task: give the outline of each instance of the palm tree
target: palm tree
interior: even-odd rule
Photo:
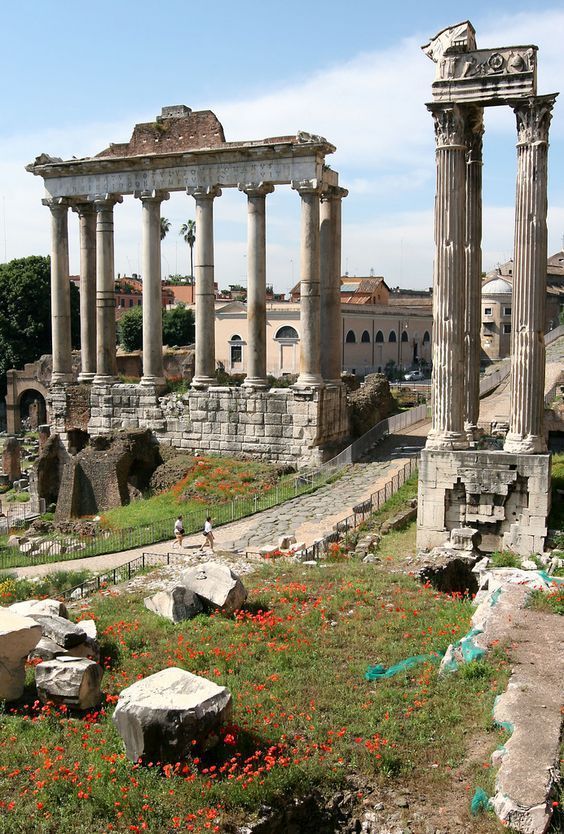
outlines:
[[[184,241],[190,246],[190,273],[192,282],[194,278],[193,269],[193,249],[196,237],[196,224],[194,220],[188,220],[187,222],[182,224],[179,234],[183,237]]]
[[[160,238],[162,242],[170,230],[171,224],[169,220],[163,217],[160,217]]]

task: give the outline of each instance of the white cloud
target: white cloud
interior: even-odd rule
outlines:
[[[398,42],[393,48],[366,53],[265,94],[233,101],[201,101],[199,106],[215,110],[230,141],[291,133],[301,129],[324,135],[339,148],[328,161],[340,172],[340,181],[350,192],[343,206],[343,270],[367,275],[371,267],[394,285],[429,286],[432,277],[433,233],[434,145],[432,121],[423,104],[430,99],[434,67],[418,48],[425,38],[412,36]],[[47,210],[41,207],[41,181],[22,170],[41,151],[65,157],[95,153],[112,141],[127,140],[134,120],[145,121],[154,114],[136,113],[112,123],[82,125],[73,130],[51,130],[0,138],[0,257],[17,257],[49,250],[49,219]],[[564,54],[561,48],[564,10],[506,16],[491,15],[481,26],[476,22],[480,47],[534,42],[539,45],[539,93],[556,91],[564,75]],[[268,278],[279,289],[287,290],[299,274],[299,197],[288,189],[281,188],[268,198]],[[216,271],[220,284],[239,283],[245,267],[246,201],[243,194],[226,192],[216,203]],[[139,271],[140,226],[138,202],[128,198],[116,210],[116,272]],[[484,206],[484,267],[488,268],[511,252],[513,235],[512,206]],[[493,108],[487,113],[488,153],[483,177],[497,172],[496,160],[515,157],[515,117],[505,108]],[[192,201],[184,195],[174,195],[162,210],[174,226],[163,247],[163,266],[166,272],[185,271],[188,260],[186,248],[177,233],[177,225],[194,215]],[[561,175],[551,179],[550,251],[559,248],[564,225],[564,188]],[[556,103],[552,129],[551,170],[564,171],[564,158],[559,144],[564,132],[564,101]],[[71,270],[78,270],[78,253],[75,233],[71,250]],[[513,185],[509,178],[503,185],[503,193],[512,201]]]

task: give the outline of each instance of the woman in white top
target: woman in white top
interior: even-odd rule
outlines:
[[[182,547],[184,532],[182,515],[179,515],[175,523],[174,528],[175,541],[178,546]]]
[[[204,535],[206,542],[210,548],[213,553],[214,551],[214,538],[212,530],[211,516],[207,516],[204,526]]]

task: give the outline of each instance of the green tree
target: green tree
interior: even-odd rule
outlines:
[[[163,310],[162,336],[163,344],[174,346],[193,344],[195,331],[193,311],[182,305],[179,305],[169,310]],[[120,318],[118,324],[118,340],[122,347],[127,351],[141,350],[143,346],[143,325],[142,306],[137,306],[128,310]]]
[[[170,230],[171,226],[171,222],[167,219],[161,216],[160,219],[160,238],[162,242]]]
[[[0,364],[0,394],[4,396],[6,389],[6,371],[12,368],[22,368],[25,363],[34,361],[42,355],[51,353],[50,257],[31,256],[0,264]],[[73,347],[80,347],[79,292],[75,285],[70,284],[71,310],[71,335]]]
[[[196,236],[196,224],[194,220],[188,220],[187,222],[182,224],[179,234],[181,235],[190,248],[190,274],[193,281],[194,277],[193,258],[193,252]]]
[[[141,306],[136,306],[127,310],[120,318],[118,322],[118,340],[122,347],[127,351],[132,351],[142,349],[142,325],[143,319]]]
[[[179,305],[171,309],[163,312],[163,344],[167,344],[170,346],[178,346],[192,344],[194,341],[195,332],[194,317],[193,311],[183,305]]]

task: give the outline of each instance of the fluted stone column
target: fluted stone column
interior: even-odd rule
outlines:
[[[213,214],[213,199],[221,194],[221,189],[217,186],[210,187],[189,187],[186,192],[194,196],[196,205],[195,216],[196,227],[195,256],[195,373],[192,383],[192,388],[205,388],[215,383],[215,306],[214,273]]]
[[[78,378],[79,382],[92,382],[96,372],[96,212],[93,203],[81,203],[72,207],[79,217],[80,256],[80,322],[81,344],[81,370]]]
[[[336,384],[341,382],[342,363],[341,354],[341,200],[349,194],[346,189],[333,186],[322,194],[320,210],[320,340],[321,374],[324,381]]]
[[[320,347],[320,199],[321,188],[316,179],[292,183],[292,187],[298,191],[301,197],[301,242],[300,321],[301,327],[300,350],[300,372],[296,383],[296,387],[323,387],[324,383],[321,374]]]
[[[109,194],[94,198],[96,213],[96,308],[97,316],[96,329],[97,359],[96,374],[93,381],[96,384],[112,384],[117,378],[116,351],[115,287],[114,266],[114,241],[113,208],[117,202],[122,202],[122,196]]]
[[[466,231],[465,254],[465,319],[464,336],[465,430],[469,443],[477,440],[479,413],[480,362],[481,342],[481,310],[482,258],[481,244],[482,232],[482,176],[483,108],[474,107],[467,110],[466,119],[466,143],[467,147],[466,166]]]
[[[162,201],[169,199],[169,193],[165,191],[135,192],[135,197],[140,198],[142,205],[142,246],[143,306],[143,375],[141,381],[141,385],[162,385],[165,381],[162,351],[162,296],[161,273],[161,239],[160,218]]]
[[[51,322],[52,332],[52,369],[51,384],[57,384],[72,382],[71,327],[68,234],[68,201],[62,199],[46,199],[42,201],[51,211]]]
[[[556,95],[547,95],[520,100],[513,104],[518,130],[517,154],[518,160],[515,218],[515,243],[513,273],[509,431],[504,446],[505,451],[516,453],[545,453],[544,420],[545,346],[544,337],[546,290],[547,236],[547,167],[549,127]]]
[[[433,303],[433,324],[432,425],[426,444],[427,449],[451,450],[467,448],[468,443],[464,429],[464,386],[463,381],[464,353],[465,200],[466,156],[464,112],[457,104],[431,104],[427,106],[434,118],[436,139],[437,186],[435,202],[435,249]]]
[[[274,192],[274,187],[271,183],[242,184],[238,187],[248,196],[248,233],[247,266],[248,270],[247,291],[248,344],[247,349],[247,374],[242,386],[265,389],[268,385],[266,370],[266,202],[266,194]]]

